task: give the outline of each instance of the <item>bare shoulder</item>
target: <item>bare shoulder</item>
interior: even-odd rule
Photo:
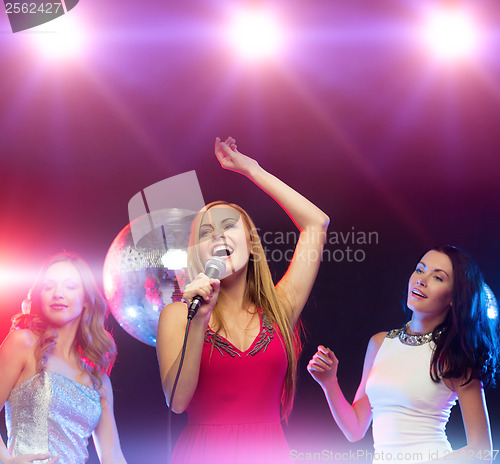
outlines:
[[[102,374],[101,378],[102,386],[105,389],[112,389],[112,384],[110,378],[107,374]]]
[[[28,329],[18,329],[10,332],[3,342],[0,348],[0,371],[2,375],[1,383],[8,386],[9,390],[37,373],[35,352],[38,340],[38,336]]]
[[[373,345],[377,347],[378,348],[380,347],[386,337],[388,333],[387,331],[383,332],[380,332],[376,334],[375,334],[370,338],[369,345]]]
[[[2,344],[2,349],[13,350],[17,352],[23,352],[27,351],[34,350],[38,341],[38,336],[28,329],[17,329],[11,331],[4,340]]]
[[[99,389],[99,393],[102,399],[109,401],[113,396],[112,384],[110,379],[108,375],[104,374],[102,374],[101,379],[101,386]]]
[[[369,374],[373,366],[378,352],[388,332],[379,332],[371,337],[368,343],[364,360],[363,369],[362,384],[365,385]]]
[[[366,353],[366,357],[372,359],[374,358],[381,346],[388,332],[379,332],[371,337],[369,341]]]
[[[163,308],[160,314],[159,323],[161,325],[168,323],[176,322],[180,323],[185,321],[187,317],[187,304],[179,302],[175,302],[168,305]]]
[[[482,383],[479,379],[473,379],[466,383],[464,378],[444,378],[443,382],[450,390],[455,392],[460,395],[461,394],[469,394],[475,392],[484,392],[484,389]]]

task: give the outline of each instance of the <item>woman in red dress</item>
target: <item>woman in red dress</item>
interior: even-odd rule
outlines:
[[[225,143],[216,138],[215,153],[223,168],[243,174],[274,198],[284,209],[299,229],[300,233],[288,270],[280,281],[274,285],[264,251],[256,228],[246,212],[237,205],[221,202],[211,203],[199,212],[192,225],[189,266],[194,278],[184,291],[184,298],[189,304],[196,295],[203,297],[203,302],[192,321],[188,337],[185,359],[171,407],[177,413],[188,411],[188,424],[177,443],[171,460],[176,463],[276,463],[289,461],[289,452],[280,421],[289,413],[293,400],[297,351],[296,323],[311,291],[319,266],[329,218],[318,208],[294,190],[266,171],[255,161],[237,150],[234,139],[228,138]],[[179,364],[187,317],[187,304],[173,302],[162,311],[158,327],[157,348],[162,384],[168,403]],[[211,279],[203,273],[204,263],[213,256],[219,256],[225,261],[226,269],[219,279]]]

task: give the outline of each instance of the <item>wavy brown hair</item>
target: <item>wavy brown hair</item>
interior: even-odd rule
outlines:
[[[52,330],[43,314],[41,306],[41,292],[47,270],[54,264],[61,262],[68,262],[75,266],[81,276],[84,292],[84,305],[79,325],[76,334],[75,344],[84,369],[88,372],[96,389],[102,387],[102,374],[109,374],[115,361],[117,352],[113,337],[105,328],[104,324],[109,312],[108,306],[96,283],[94,276],[87,263],[77,254],[65,251],[50,257],[43,265],[33,286],[30,290],[22,305],[22,312],[13,317],[11,330],[22,329],[30,329],[38,338],[35,353],[37,364],[37,372],[44,372],[47,356],[56,344],[57,334]]]
[[[289,305],[284,296],[277,293],[262,245],[255,225],[247,213],[238,205],[222,201],[216,201],[207,205],[197,214],[192,223],[188,252],[188,269],[191,280],[199,273],[204,271],[204,263],[202,263],[198,253],[199,231],[204,214],[211,208],[218,206],[224,206],[237,210],[240,214],[250,239],[250,256],[247,270],[244,303],[255,305],[275,323],[282,335],[288,363],[282,390],[281,405],[282,418],[287,419],[291,411],[296,387],[297,373],[297,360],[300,354],[302,346],[300,334],[300,321],[293,327],[287,313],[286,309]],[[221,286],[219,299],[212,312],[215,329],[217,333],[225,329],[224,322],[218,308],[219,302],[224,300],[224,292]]]

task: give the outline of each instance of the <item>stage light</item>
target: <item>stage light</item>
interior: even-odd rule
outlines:
[[[82,52],[84,43],[85,42],[81,24],[77,20],[75,15],[64,15],[59,18],[30,31],[32,41],[43,57],[50,60],[59,60],[77,56]]]
[[[0,266],[0,290],[5,290],[6,291],[10,288],[17,286],[24,287],[27,291],[32,283],[34,282],[38,274],[38,269],[29,269],[17,268],[11,264],[3,263]]]
[[[169,249],[161,258],[162,264],[168,269],[175,270],[179,270],[187,268],[187,251],[180,249]]]
[[[457,61],[471,57],[478,48],[479,42],[479,31],[471,17],[463,11],[455,9],[446,9],[448,10],[436,11],[430,15],[424,28],[423,35],[424,42],[431,52],[435,54],[438,58],[444,61]]]
[[[275,55],[281,48],[283,43],[284,33],[279,23],[276,18],[270,11],[253,8],[255,9],[241,10],[234,13],[230,25],[228,35],[228,39],[235,49],[237,53],[245,59],[264,59]]]

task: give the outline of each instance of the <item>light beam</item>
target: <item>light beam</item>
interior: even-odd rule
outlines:
[[[228,32],[228,39],[239,55],[245,59],[255,60],[268,58],[274,56],[280,51],[284,41],[284,31],[274,15],[270,11],[255,8],[247,10],[241,10],[234,13],[231,22]]]
[[[66,14],[50,22],[40,26],[30,32],[34,46],[38,49],[43,58],[50,60],[62,60],[75,57],[81,54],[84,48],[85,40],[85,36],[82,26],[77,20],[75,15],[70,15]]]
[[[472,17],[464,11],[453,9],[446,9],[444,10],[436,11],[430,14],[423,30],[423,40],[427,48],[440,60],[449,62],[460,61],[472,57],[479,48],[480,39],[478,27],[474,23]]]

